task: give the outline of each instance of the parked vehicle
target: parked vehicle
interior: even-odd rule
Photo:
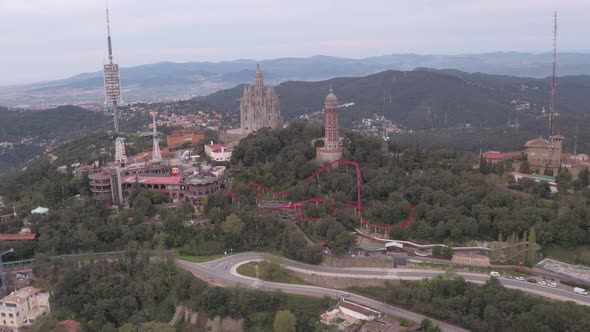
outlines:
[[[574,289],[573,287],[573,292],[581,295],[588,295],[588,291],[585,290],[585,289],[577,287],[575,287]]]
[[[554,282],[550,282],[552,283],[549,283],[546,285],[552,288],[557,288],[557,284]]]
[[[525,281],[524,277],[516,277],[515,280],[521,281]]]
[[[495,277],[500,277],[501,275],[500,273],[495,271],[491,271],[490,274],[490,276]]]
[[[530,278],[526,280],[527,282],[532,283],[537,283],[537,280],[533,278]]]
[[[540,285],[545,286],[548,284],[544,281],[539,281],[537,284]]]

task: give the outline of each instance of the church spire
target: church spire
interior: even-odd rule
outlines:
[[[256,77],[255,87],[259,89],[262,89],[264,86],[262,72],[261,72],[259,64],[257,64]]]

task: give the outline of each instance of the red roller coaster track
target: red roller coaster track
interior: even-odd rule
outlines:
[[[357,200],[346,202],[346,206],[356,208],[360,222],[365,225],[380,230],[388,231],[394,228],[401,228],[409,226],[414,220],[414,206],[411,206],[409,217],[401,223],[396,225],[380,225],[372,224],[363,217],[362,211],[368,209],[362,206],[361,199],[361,180],[360,163],[351,161],[336,160],[321,168],[303,181],[308,182],[327,170],[334,165],[339,165],[341,164],[354,166],[356,171],[357,193]],[[287,204],[251,213],[253,215],[265,214],[279,210],[295,210],[298,216],[303,220],[316,221],[321,218],[315,218],[305,217],[300,210],[304,203],[323,203],[327,201],[322,198],[312,198],[303,201],[291,202]],[[257,200],[262,194],[262,192],[266,192],[276,196],[286,196],[288,192],[275,192],[263,185],[259,184],[246,184],[250,187],[255,190]],[[239,202],[239,198],[235,194],[238,189],[232,189],[225,197],[230,197],[234,200]]]

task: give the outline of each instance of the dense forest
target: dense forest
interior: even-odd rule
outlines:
[[[41,262],[53,255],[120,250],[174,249],[185,255],[221,254],[225,251],[270,251],[307,263],[319,263],[322,259],[320,248],[306,243],[306,236],[316,241],[325,241],[335,255],[343,253],[354,242],[349,232],[359,225],[353,209],[344,204],[356,198],[355,170],[341,166],[307,183],[301,181],[318,170],[312,139],[321,136],[322,128],[315,122],[296,121],[285,129],[261,131],[246,138],[236,147],[230,163],[239,204],[228,199],[221,193],[208,197],[204,212],[207,223],[189,226],[193,211],[187,203],[171,208],[160,206],[168,199],[155,191],[136,191],[128,209],[109,209],[89,198],[87,179],[74,177],[70,169],[63,175],[46,159],[34,160],[28,168],[2,177],[0,192],[9,203],[14,202],[21,214],[12,222],[0,225],[1,232],[17,232],[26,217],[38,239],[33,242],[19,244],[14,253],[4,257],[7,261],[33,257]],[[471,154],[437,147],[389,142],[385,144],[376,138],[347,134],[342,143],[346,149],[343,159],[360,162],[363,215],[373,223],[395,225],[407,218],[410,207],[415,205],[415,222],[406,228],[394,228],[390,235],[394,238],[426,242],[444,242],[452,245],[469,241],[523,238],[534,228],[540,246],[553,245],[569,249],[590,243],[590,190],[583,185],[589,176],[574,178],[565,170],[558,177],[558,194],[550,194],[545,186],[513,183],[503,169],[488,167],[473,168],[480,161]],[[117,262],[100,262],[67,272],[37,271],[53,288],[59,310],[53,318],[73,317],[82,321],[92,332],[100,326],[115,328],[130,324],[131,328],[142,323],[158,324],[169,319],[176,304],[183,303],[211,314],[247,318],[249,326],[271,327],[276,310],[290,310],[297,318],[297,330],[313,330],[319,305],[314,304],[314,310],[296,308],[288,296],[211,288],[165,264],[148,264],[142,255],[134,255]],[[563,323],[563,318],[541,318],[546,311],[547,303],[497,286],[494,281],[482,288],[457,280],[432,280],[390,288],[382,293],[393,303],[477,330],[517,330],[529,323],[543,332]],[[315,197],[325,198],[325,204],[308,204],[301,209],[304,216],[320,220],[299,223],[304,235],[292,222],[294,215],[251,215],[256,209],[256,193],[246,183],[260,183],[276,191],[287,191],[286,200],[294,201]],[[111,153],[104,137],[95,136],[75,141],[54,153],[64,160],[103,158],[108,159]],[[561,302],[557,308],[564,318],[584,314],[576,306]],[[50,207],[49,215],[32,217],[26,212],[39,205]],[[571,331],[585,330],[587,321],[568,322]],[[244,308],[254,308],[264,314],[248,316]],[[129,149],[142,149],[140,140]],[[462,316],[447,312],[445,308],[452,308]],[[112,293],[125,301],[112,301]],[[500,303],[497,299],[506,297],[509,301]]]
[[[215,316],[241,318],[245,320],[245,328],[249,331],[268,331],[272,329],[277,312],[286,311],[295,317],[295,326],[297,331],[314,331],[318,324],[317,315],[331,304],[329,299],[317,299],[274,293],[250,291],[242,289],[213,287],[196,278],[189,273],[176,269],[172,262],[163,257],[164,262],[150,263],[147,255],[141,252],[131,251],[119,260],[112,262],[104,260],[86,264],[82,267],[67,266],[56,272],[50,269],[48,273],[57,274],[52,299],[52,315],[31,327],[31,331],[48,331],[59,319],[75,319],[81,322],[84,331],[136,331],[139,326],[141,331],[185,331],[184,324],[171,329],[167,324],[174,314],[175,306],[183,305],[192,310],[205,314],[211,318]]]
[[[520,237],[533,226],[537,232],[537,242],[543,246],[552,243],[571,248],[577,245],[589,244],[590,225],[586,216],[590,215],[590,190],[582,185],[566,171],[557,179],[561,194],[550,196],[545,187],[525,193],[509,190],[510,176],[500,172],[485,174],[473,168],[478,161],[470,154],[454,150],[447,150],[436,146],[424,147],[408,144],[388,143],[385,153],[379,139],[348,134],[344,142],[346,149],[343,159],[361,162],[363,203],[368,209],[363,215],[372,222],[379,224],[398,224],[406,218],[409,205],[414,205],[416,221],[409,228],[393,229],[391,234],[394,238],[433,242],[463,243],[475,239],[493,241],[500,237],[507,238],[513,234]],[[333,213],[328,205],[314,212],[314,216],[337,220],[349,229],[356,224],[354,213],[340,204],[355,197],[356,187],[352,172],[341,169],[323,176],[320,185],[305,185],[300,181],[318,169],[313,162],[314,150],[309,143],[318,130],[315,124],[299,122],[286,129],[274,132],[263,131],[242,141],[236,149],[232,161],[240,169],[235,173],[237,181],[260,183],[276,190],[289,190],[289,199],[298,200],[321,195],[337,202]],[[293,141],[289,131],[302,134]],[[325,195],[326,190],[333,191],[331,195]]]
[[[40,111],[11,111],[0,108],[0,141],[19,141],[26,137],[45,140],[55,140],[59,141],[72,138],[101,129],[106,128],[107,123],[110,123],[111,118],[102,113],[95,112],[76,106],[61,106],[56,108]]]
[[[400,285],[389,285],[385,287],[355,288],[353,290],[379,300],[457,324],[475,332],[500,331],[529,332],[562,331],[581,332],[590,330],[590,309],[585,306],[577,305],[573,302],[549,301],[545,299],[524,295],[521,291],[508,289],[502,286],[498,279],[492,278],[483,286],[467,283],[460,277],[455,277],[451,274],[416,282],[402,281]]]
[[[314,263],[320,260],[319,249],[305,244],[302,234],[292,231],[291,216],[277,219],[274,215],[254,216],[249,213],[256,210],[255,192],[244,183],[260,183],[276,191],[288,191],[287,199],[294,201],[315,197],[327,199],[325,204],[303,206],[302,213],[308,217],[321,218],[320,222],[301,224],[309,236],[318,241],[327,241],[336,253],[343,252],[351,242],[348,232],[359,225],[354,210],[345,206],[347,201],[356,199],[356,184],[352,170],[344,167],[325,173],[318,179],[305,184],[301,181],[318,169],[313,160],[315,151],[309,142],[321,134],[321,127],[312,122],[297,121],[287,128],[275,131],[263,130],[246,138],[236,147],[232,160],[234,183],[241,204],[233,204],[221,194],[208,197],[204,212],[209,224],[197,227],[184,227],[184,221],[190,219],[191,209],[181,205],[172,210],[157,208],[167,200],[154,192],[138,191],[131,200],[131,207],[117,213],[89,200],[76,200],[74,194],[88,195],[87,179],[56,172],[54,165],[42,160],[34,164],[25,172],[18,172],[5,177],[0,184],[0,191],[8,200],[17,202],[23,212],[40,205],[51,207],[51,212],[41,220],[32,219],[33,231],[39,234],[34,251],[52,254],[123,249],[135,246],[143,248],[181,249],[187,252],[209,254],[222,252],[230,246],[235,250],[254,250],[263,248],[280,251],[289,257]],[[470,240],[492,241],[513,236],[520,238],[534,226],[536,232],[536,240],[542,247],[551,244],[566,248],[589,244],[590,192],[581,179],[573,178],[565,171],[558,178],[559,194],[551,195],[545,187],[516,186],[502,170],[485,174],[473,167],[478,162],[471,154],[434,147],[424,148],[416,145],[388,143],[384,150],[379,139],[348,134],[344,142],[346,150],[343,158],[361,163],[362,203],[368,209],[362,213],[370,222],[386,225],[396,225],[408,217],[410,206],[415,206],[415,221],[408,228],[395,228],[390,232],[393,238],[429,242],[464,243]],[[580,257],[584,262],[590,257]]]

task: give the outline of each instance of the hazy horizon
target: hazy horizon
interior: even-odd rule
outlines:
[[[115,59],[122,68],[160,62],[217,62],[241,59],[269,59],[325,55],[349,58],[360,58],[392,54],[474,54],[496,52],[514,52],[543,53],[551,51],[553,11],[558,11],[558,51],[562,53],[588,49],[585,37],[590,34],[590,2],[579,0],[558,1],[542,0],[506,1],[428,0],[417,3],[409,3],[379,0],[363,6],[352,0],[306,1],[279,3],[269,0],[238,1],[230,0],[223,3],[208,1],[171,0],[165,4],[158,1],[110,0],[111,27]],[[12,32],[0,35],[0,42],[9,52],[0,53],[2,75],[0,85],[12,85],[66,78],[78,74],[100,70],[106,59],[106,21],[103,1],[81,0],[58,0],[52,3],[41,0],[16,1],[0,0],[0,29]]]

